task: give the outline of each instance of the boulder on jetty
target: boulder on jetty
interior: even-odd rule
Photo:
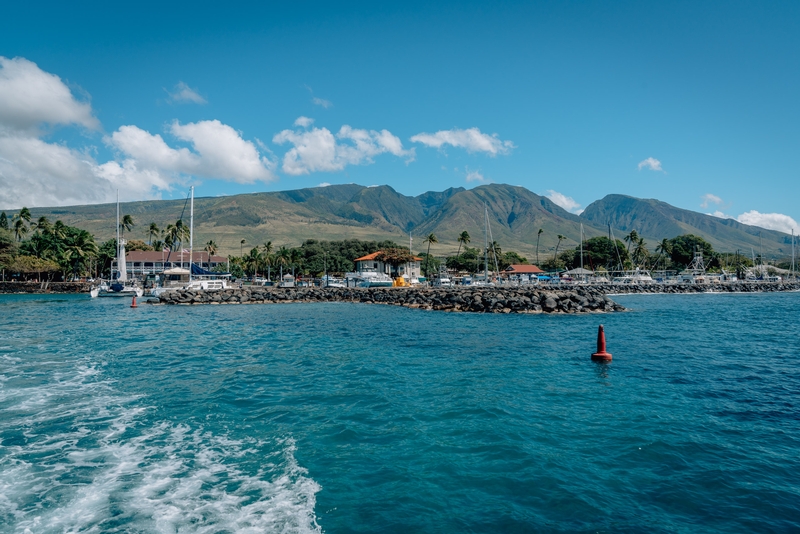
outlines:
[[[312,302],[350,302],[401,306],[419,309],[481,313],[579,313],[625,311],[624,307],[614,302],[601,291],[592,287],[578,287],[567,290],[548,290],[532,287],[431,288],[281,288],[247,286],[242,288],[213,291],[176,290],[163,293],[159,299],[151,302],[165,304],[234,304]]]
[[[790,291],[800,291],[800,282],[796,281],[772,282],[750,281],[735,281],[721,283],[699,284],[662,284],[658,283],[642,284],[607,285],[595,286],[605,294],[629,294],[633,293],[670,294],[703,293],[713,292],[722,293],[766,293]]]

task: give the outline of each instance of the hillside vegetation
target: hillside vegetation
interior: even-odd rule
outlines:
[[[553,253],[558,244],[562,250],[578,245],[582,223],[585,238],[607,236],[611,230],[617,239],[635,229],[652,250],[659,241],[683,234],[700,235],[720,251],[758,251],[763,246],[764,255],[780,257],[790,255],[791,243],[789,235],[674,207],[658,200],[645,200],[622,195],[610,195],[591,204],[580,216],[569,213],[548,199],[521,187],[499,184],[482,185],[473,189],[453,188],[440,192],[428,192],[415,197],[402,195],[389,186],[366,187],[354,183],[288,191],[195,198],[195,243],[200,249],[206,241],[214,240],[221,254],[239,254],[240,250],[269,241],[278,245],[297,246],[309,238],[328,240],[358,239],[372,241],[390,240],[408,244],[409,232],[414,240],[413,251],[423,250],[423,237],[434,232],[439,239],[430,252],[437,255],[454,254],[458,246],[457,238],[464,230],[470,234],[473,246],[484,246],[484,204],[488,212],[492,238],[505,248],[515,250],[534,259],[538,237],[540,255]],[[100,242],[114,236],[116,209],[114,203],[56,208],[31,208],[33,220],[42,216],[90,231]],[[132,216],[135,224],[127,234],[130,238],[148,241],[148,228],[152,222],[162,229],[182,218],[188,225],[188,203],[182,199],[122,203],[121,212]]]

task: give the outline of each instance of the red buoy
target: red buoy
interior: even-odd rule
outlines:
[[[134,294],[132,299],[131,308],[136,308],[138,307],[136,301],[136,295]]]
[[[603,325],[599,325],[597,341],[597,352],[591,355],[592,360],[607,361],[612,361],[612,354],[607,352],[606,351],[606,343]]]

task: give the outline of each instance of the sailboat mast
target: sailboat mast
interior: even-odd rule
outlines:
[[[484,203],[485,213],[485,242],[484,265],[484,281],[488,283],[488,209],[486,203]]]
[[[581,222],[580,227],[580,262],[581,274],[582,274],[584,266],[583,261],[583,249],[582,245],[583,239],[583,227]]]
[[[408,277],[409,284],[412,276],[412,267],[414,263],[413,258],[413,240],[411,232],[409,230],[409,253],[411,258],[412,258],[410,262],[406,264],[406,273]]]
[[[795,242],[794,229],[792,229],[792,253],[791,272],[791,276],[794,280],[795,276]]]
[[[120,271],[119,257],[120,247],[120,227],[119,204],[119,190],[117,190],[116,215],[116,250],[118,274]],[[113,273],[111,273],[111,277],[113,280]]]
[[[190,237],[189,235],[190,243],[190,248],[189,246],[190,254],[190,270],[189,277],[190,283],[192,278],[193,254],[193,196],[194,188],[195,187],[191,186],[190,191],[190,195],[191,199],[190,204]]]

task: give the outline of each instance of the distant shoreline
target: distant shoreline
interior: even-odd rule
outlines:
[[[572,291],[579,289],[590,289],[608,296],[638,294],[688,294],[711,293],[765,293],[793,291],[800,291],[800,281],[792,282],[735,282],[719,284],[666,284],[617,285],[611,284],[581,285],[564,284],[559,286],[546,284],[534,286],[455,286],[449,289],[460,291],[476,291],[489,289],[504,290],[531,289],[539,291],[557,292]],[[92,286],[90,282],[0,282],[0,294],[88,294]],[[259,286],[243,286],[247,290],[270,289]],[[390,291],[406,291],[410,288],[391,288]],[[435,290],[438,288],[419,288],[425,290]]]

